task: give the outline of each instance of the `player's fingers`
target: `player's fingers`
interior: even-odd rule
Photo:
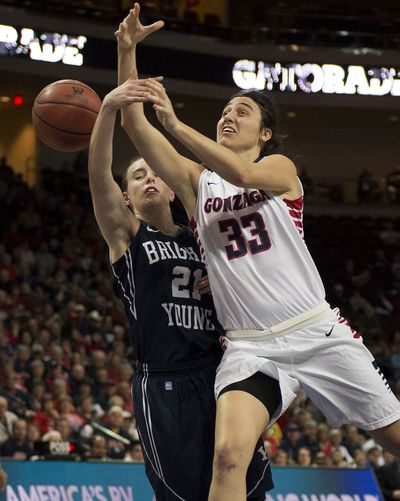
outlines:
[[[210,288],[209,283],[207,278],[205,281],[199,281],[195,287],[201,295],[202,294],[208,293],[210,292]]]
[[[132,24],[138,20],[138,13],[133,9],[131,9],[128,15],[125,19],[127,23],[128,24]]]
[[[114,33],[115,36],[117,36],[122,33],[123,29],[123,23],[120,23],[118,28]]]
[[[163,102],[158,96],[151,93],[146,92],[145,91],[144,96],[155,105],[159,106],[160,108],[163,107]]]
[[[197,281],[195,285],[196,286],[203,285],[208,282],[208,280],[207,276],[204,276],[197,280]]]
[[[152,90],[160,95],[166,95],[166,92],[164,87],[159,81],[151,78],[146,81],[146,85]]]
[[[164,27],[164,21],[160,20],[155,22],[150,25],[144,27],[144,31],[145,30],[147,34],[149,34],[160,29]]]

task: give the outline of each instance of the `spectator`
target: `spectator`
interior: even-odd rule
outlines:
[[[394,501],[400,499],[400,460],[395,458],[394,456],[390,455],[390,462],[380,467],[377,471],[377,476],[382,493],[384,497],[385,501]]]
[[[41,441],[44,442],[62,441],[62,437],[60,432],[56,430],[52,429],[47,432],[41,437]]]
[[[139,440],[134,440],[136,441],[133,441],[129,451],[125,457],[125,461],[129,461],[141,463],[144,463],[144,460],[142,448]]]
[[[91,364],[89,376],[93,377],[94,378],[98,369],[102,369],[106,367],[107,358],[106,353],[102,350],[93,350],[91,354]]]
[[[343,444],[349,452],[352,457],[354,457],[354,452],[361,447],[363,440],[356,425],[345,425],[344,428],[345,431],[343,439]]]
[[[35,422],[38,426],[41,434],[47,433],[54,425],[55,421],[60,417],[59,414],[55,408],[54,402],[49,396],[44,400],[42,409],[36,413],[35,418]]]
[[[31,389],[31,397],[32,401],[31,405],[31,409],[38,411],[42,408],[44,400],[45,400],[46,396],[46,390],[45,385],[43,382],[39,381],[35,381]]]
[[[81,402],[88,396],[92,396],[93,392],[91,382],[88,380],[84,380],[79,383],[78,388],[79,393],[78,394],[74,403],[79,405],[80,401]],[[100,408],[101,408],[100,404],[98,404]]]
[[[369,465],[367,459],[366,453],[360,448],[354,451],[354,461],[353,466],[356,468],[369,468]]]
[[[0,445],[6,440],[12,436],[12,430],[13,424],[18,418],[16,414],[8,410],[8,402],[6,398],[0,396]]]
[[[73,431],[68,421],[65,417],[61,417],[56,420],[54,425],[55,429],[55,430],[59,432],[63,441],[73,441]]]
[[[316,438],[318,442],[320,450],[324,452],[326,456],[330,456],[332,452],[333,448],[333,446],[329,438],[330,426],[325,423],[319,423]]]
[[[13,412],[17,414],[23,413],[25,409],[30,407],[30,398],[27,392],[21,388],[19,381],[19,377],[17,373],[12,371],[4,375],[4,380],[3,389],[5,397],[7,398],[9,409]]]
[[[289,464],[289,459],[288,454],[285,450],[281,449],[278,449],[274,457],[273,458],[273,464],[276,466],[288,466]]]
[[[332,429],[329,434],[329,439],[332,445],[336,451],[340,451],[343,461],[347,464],[353,463],[352,462],[353,458],[352,457],[347,449],[342,443],[343,439],[343,435],[340,429]]]
[[[109,458],[116,459],[124,459],[126,452],[127,446],[127,442],[131,443],[132,439],[127,430],[123,427],[124,417],[124,412],[122,408],[118,406],[114,406],[110,408],[108,415],[108,429],[117,434],[122,438],[108,438],[108,450],[107,454]]]
[[[286,429],[286,433],[283,439],[281,440],[279,448],[287,452],[290,464],[294,464],[296,459],[300,440],[301,436],[301,432],[297,424],[291,422]]]
[[[314,461],[311,466],[316,467],[326,467],[331,466],[331,461],[329,457],[322,451],[318,451],[315,455],[314,457]]]
[[[45,372],[45,365],[42,359],[36,358],[31,361],[29,369],[29,378],[27,382],[27,387],[30,392],[32,392],[33,388],[36,383],[43,385],[43,381]],[[32,350],[33,353],[33,347]]]
[[[11,437],[1,444],[0,449],[0,456],[9,457],[15,459],[28,459],[33,451],[32,447],[28,440],[27,433],[27,422],[23,419],[18,419],[14,421],[13,426],[12,433]]]
[[[84,364],[76,363],[72,365],[71,371],[69,377],[69,384],[71,395],[75,400],[79,392],[79,384],[83,381],[87,379],[86,370]]]
[[[106,409],[107,407],[108,398],[110,397],[113,392],[112,386],[113,386],[112,382],[109,378],[109,373],[107,367],[100,367],[96,369],[95,374],[93,388],[93,393],[95,397],[97,402],[101,405],[102,408]]]
[[[300,446],[297,451],[296,464],[300,466],[307,467],[311,466],[313,462],[312,452],[311,451],[308,447],[304,446]]]
[[[379,468],[383,465],[383,460],[381,452],[381,448],[376,446],[374,446],[369,449],[368,450],[366,455],[367,457],[367,461],[371,469],[376,473]]]
[[[109,461],[107,454],[108,446],[107,439],[103,435],[95,434],[90,438],[89,445],[89,451],[82,458],[88,461]]]
[[[308,447],[311,451],[312,455],[314,455],[320,450],[317,438],[318,425],[316,421],[312,419],[305,421],[303,429],[303,434],[298,443],[299,447]]]
[[[14,369],[23,379],[25,381],[27,380],[29,375],[30,363],[31,351],[30,347],[25,344],[20,343],[17,347],[15,353]]]
[[[41,437],[40,429],[39,428],[35,422],[31,421],[29,421],[27,427],[27,439],[30,446],[32,450],[32,453],[35,454],[36,450],[36,445],[39,441]]]
[[[84,424],[84,420],[77,412],[72,402],[72,398],[68,396],[65,396],[60,400],[59,405],[60,417],[63,417],[68,423],[71,430],[76,431]]]
[[[336,448],[334,447],[332,451],[330,456],[331,462],[330,466],[336,468],[345,468],[350,467],[350,463],[346,461],[343,457],[343,456],[342,452],[340,448]]]

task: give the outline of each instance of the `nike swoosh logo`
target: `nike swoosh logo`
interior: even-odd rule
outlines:
[[[335,325],[333,325],[328,333],[325,333],[325,336],[328,337],[330,336],[333,330],[334,326]]]
[[[147,230],[151,232],[160,232],[160,230],[158,229],[154,229],[149,226],[147,226]]]
[[[215,182],[207,182],[208,185],[216,185],[219,183]]]

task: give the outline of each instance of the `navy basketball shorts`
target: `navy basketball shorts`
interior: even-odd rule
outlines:
[[[146,474],[153,488],[157,501],[207,501],[212,475],[216,407],[214,389],[217,361],[208,361],[206,365],[181,369],[175,372],[151,370],[147,364],[139,364],[133,381],[132,390],[136,422],[145,461]],[[265,500],[265,492],[273,488],[269,462],[261,438],[250,466],[248,476],[248,498],[254,501]]]

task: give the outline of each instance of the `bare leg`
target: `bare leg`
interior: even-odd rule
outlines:
[[[372,437],[386,450],[393,454],[396,457],[400,458],[400,420],[398,420],[393,423],[389,425],[369,432]]]
[[[269,421],[269,415],[265,406],[257,399],[248,393],[242,391],[234,390],[223,393],[217,402],[216,435],[212,481],[208,501],[244,501],[246,497],[246,474],[258,439],[264,430],[266,425]]]

